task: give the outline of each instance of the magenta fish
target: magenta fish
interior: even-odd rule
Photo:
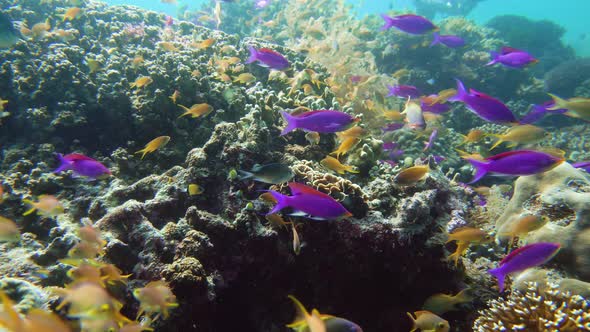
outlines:
[[[310,131],[322,133],[333,133],[343,131],[351,127],[355,123],[359,121],[359,119],[343,112],[332,110],[317,110],[307,112],[294,116],[284,111],[281,113],[287,124],[280,135],[282,136],[296,129],[301,129],[306,131]]]
[[[57,157],[60,162],[60,164],[58,168],[54,170],[54,173],[59,173],[68,170],[72,170],[76,176],[84,176],[95,179],[105,176],[111,175],[111,171],[106,167],[98,161],[84,155],[75,153],[67,154],[68,155],[57,154]]]
[[[404,32],[411,34],[424,34],[434,30],[439,29],[430,21],[424,17],[412,14],[408,14],[391,17],[385,14],[381,14],[381,17],[385,20],[385,24],[381,28],[381,30],[386,30],[394,27]]]
[[[587,172],[590,173],[590,161],[583,161],[585,162],[581,162],[573,163],[572,166],[576,168],[582,169]]]
[[[292,196],[287,196],[275,191],[270,190],[271,195],[276,199],[277,203],[267,215],[274,214],[285,208],[289,207],[295,210],[295,215],[305,215],[317,220],[327,220],[345,218],[353,215],[348,211],[337,201],[330,196],[305,185],[299,183],[291,182],[288,185],[291,190]]]
[[[386,151],[390,151],[396,149],[399,145],[398,143],[394,142],[383,142],[382,147],[383,150]]]
[[[491,51],[490,54],[492,60],[485,65],[490,66],[499,63],[507,67],[514,68],[523,68],[529,65],[537,63],[539,60],[530,55],[528,52],[517,49],[510,47],[502,47],[500,52]]]
[[[423,150],[424,151],[426,151],[431,148],[438,134],[438,129],[434,129],[429,137],[429,139],[426,143],[425,141],[425,146]]]
[[[418,98],[421,94],[419,90],[419,89],[414,86],[406,85],[393,85],[395,86],[388,85],[387,87],[389,91],[388,95],[387,93],[387,97],[389,97],[394,96],[406,99],[409,98]]]
[[[437,32],[433,32],[433,40],[431,44],[430,45],[431,47],[437,44],[442,44],[450,48],[459,48],[465,46],[465,42],[464,39],[458,36],[454,35],[441,35]]]
[[[448,112],[451,108],[449,104],[445,103],[436,103],[431,105],[431,104],[430,100],[439,96],[435,95],[429,95],[431,96],[424,97],[420,99],[420,106],[423,112],[427,112],[435,114],[440,114]]]
[[[482,119],[491,122],[508,124],[509,123],[517,123],[517,120],[514,115],[506,105],[497,99],[478,91],[470,88],[468,92],[461,81],[457,79],[457,94],[447,100],[452,101],[459,101],[464,103],[467,107],[469,109]]]
[[[285,57],[279,53],[275,51],[270,49],[264,48],[257,49],[251,46],[249,48],[250,56],[246,62],[248,64],[253,62],[258,61],[261,66],[266,67],[277,70],[282,70],[287,69],[290,65],[289,61]]]
[[[398,130],[404,127],[404,124],[402,123],[390,123],[383,127],[382,130],[384,132],[389,132]]]
[[[500,293],[504,290],[504,282],[507,275],[523,271],[527,269],[541,265],[552,259],[558,252],[561,246],[560,243],[540,242],[524,246],[513,251],[509,254],[500,262],[498,267],[494,269],[488,270],[488,272],[497,278]]]
[[[502,175],[519,176],[531,175],[548,171],[552,169],[565,161],[564,159],[545,152],[530,150],[516,150],[498,154],[484,159],[485,160],[467,159],[477,171],[469,184],[476,182],[489,173],[493,173]]]
[[[531,124],[541,120],[543,118],[548,114],[562,114],[567,112],[567,109],[549,110],[547,109],[554,107],[555,105],[554,101],[548,101],[540,105],[532,105],[531,110],[524,116],[519,120],[519,124]]]

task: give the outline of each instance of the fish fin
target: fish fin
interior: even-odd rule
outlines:
[[[247,64],[252,63],[258,60],[258,53],[256,49],[254,47],[250,46],[249,49],[250,55],[246,62],[245,63]]]
[[[449,101],[463,101],[465,97],[468,93],[463,83],[458,79],[456,79],[457,85],[457,93],[453,96],[447,99]]]
[[[566,109],[567,107],[567,101],[561,98],[556,95],[550,93],[548,94],[553,100],[555,105],[545,109],[548,111],[550,111],[562,109]]]
[[[143,148],[145,149],[142,149],[134,153],[134,154],[143,153],[141,157],[142,160],[147,153],[148,153],[147,148]]]
[[[473,299],[473,297],[468,294],[468,293],[470,289],[468,288],[466,288],[462,290],[453,297],[456,304],[463,303],[471,302]]]
[[[476,172],[473,178],[468,184],[470,184],[474,183],[478,181],[485,176],[488,172],[487,167],[490,164],[487,162],[474,159],[468,159],[466,160],[472,164],[472,165],[476,170]]]
[[[384,20],[385,21],[384,25],[380,28],[381,31],[389,29],[394,26],[395,22],[395,20],[391,17],[385,14],[381,14],[381,16]]]
[[[66,160],[62,154],[58,153],[56,155],[60,163],[59,167],[54,170],[53,173],[58,173],[71,169],[71,167],[72,163],[70,161]]]
[[[440,34],[438,32],[434,32],[433,35],[433,40],[430,45],[431,48],[433,46],[440,43]],[[432,106],[432,105],[433,104],[429,105]]]
[[[278,213],[281,210],[289,206],[288,198],[289,197],[278,192],[271,190],[267,191],[270,192],[273,197],[277,202],[277,203],[270,212],[267,213],[267,215]]]
[[[417,330],[418,328],[416,320],[412,315],[411,313],[407,312],[408,317],[411,319],[413,326],[410,332],[413,332]]]
[[[284,111],[281,114],[286,122],[287,122],[287,126],[282,130],[281,135],[282,136],[296,129],[297,129],[297,118]]]
[[[505,279],[505,275],[502,271],[500,266],[499,268],[493,269],[488,270],[488,274],[489,273],[496,278],[497,278],[497,281],[500,293],[501,292],[503,292],[504,288]]]
[[[491,61],[484,65],[486,66],[490,66],[495,64],[498,63],[498,58],[500,55],[499,53],[495,51],[491,51],[490,53]]]
[[[237,179],[240,180],[240,181],[249,179],[254,177],[254,174],[250,172],[241,170],[238,170],[238,175]]]
[[[292,295],[288,295],[288,297],[294,303],[297,312],[296,317],[292,323],[287,325],[287,327],[293,327],[300,326],[306,321],[306,317],[309,315],[307,311],[301,302]]]
[[[28,204],[32,206],[32,208],[23,213],[23,216],[26,216],[32,214],[36,209],[36,207],[34,207],[34,202],[30,200],[26,199],[23,199],[23,203]]]
[[[494,149],[498,146],[504,142],[504,141],[501,136],[502,135],[493,134],[489,134],[486,136],[492,136],[498,138],[498,139],[492,146],[489,150],[490,151]]]

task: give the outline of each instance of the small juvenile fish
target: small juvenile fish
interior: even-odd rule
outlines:
[[[68,8],[63,16],[62,22],[67,20],[71,21],[75,19],[81,12],[81,8],[75,7],[71,7],[73,8]]]
[[[144,149],[138,150],[140,151],[135,152],[135,154],[140,153],[142,153],[141,159],[143,159],[146,154],[149,153],[153,152],[160,148],[164,147],[170,140],[170,136],[160,136],[156,138],[147,143]]]
[[[16,242],[20,241],[20,233],[18,227],[15,222],[7,218],[0,216],[0,242]]]
[[[294,223],[291,223],[292,232],[293,236],[292,245],[295,255],[299,255],[301,250],[301,244],[299,236],[296,230]]]
[[[433,32],[433,40],[431,44],[430,45],[431,47],[437,44],[442,44],[450,48],[459,48],[465,46],[465,42],[464,39],[458,36],[454,35],[441,35],[437,32]]]
[[[418,166],[413,166],[403,170],[394,177],[394,182],[399,185],[406,186],[413,185],[425,178],[429,170],[429,165],[420,165]]]
[[[414,86],[406,85],[393,85],[395,86],[388,85],[387,87],[389,91],[387,95],[387,97],[395,96],[398,97],[405,99],[410,98],[418,98],[421,94],[421,93],[418,88]]]
[[[320,142],[320,134],[316,132],[307,132],[305,136],[306,140],[312,145],[318,145]]]
[[[84,155],[76,153],[69,154],[64,156],[64,155],[58,153],[57,157],[60,162],[59,167],[52,172],[59,173],[68,170],[72,170],[76,176],[84,176],[95,179],[111,175],[111,171],[98,161]]]
[[[363,332],[362,328],[357,324],[346,319],[330,315],[320,314],[317,309],[313,309],[311,314],[306,310],[302,303],[293,296],[289,295],[289,299],[291,299],[295,305],[297,313],[295,320],[286,326],[298,332]]]
[[[282,136],[296,129],[301,129],[307,131],[312,131],[320,133],[333,133],[343,131],[351,127],[355,123],[359,121],[359,119],[343,112],[332,110],[317,110],[307,112],[294,116],[284,111],[281,113],[288,125],[282,130],[281,135]]]
[[[188,188],[188,192],[190,196],[193,196],[198,195],[204,192],[203,188],[196,184],[189,184]]]
[[[457,94],[457,90],[455,89],[450,88],[450,89],[441,90],[436,96],[435,94],[436,97],[431,100],[430,101],[430,106],[447,102],[449,98],[453,97]]]
[[[497,123],[502,123],[506,124],[517,123],[517,120],[514,115],[506,105],[497,99],[473,89],[468,92],[461,81],[457,79],[457,94],[447,100],[452,101],[457,101],[462,102],[466,105],[468,109],[481,118],[487,121]]]
[[[456,305],[463,303],[467,303],[472,301],[472,297],[467,294],[467,288],[454,295],[444,294],[441,293],[430,296],[425,302],[422,307],[424,311],[425,310],[429,311],[438,315],[441,315],[449,311],[457,310]]]
[[[320,192],[310,187],[299,183],[292,182],[288,184],[293,196],[287,196],[272,190],[269,191],[278,202],[268,214],[274,214],[285,208],[290,207],[297,211],[301,212],[313,219],[320,220],[332,220],[350,217],[353,215],[348,211],[337,201],[328,195]]]
[[[248,84],[256,81],[257,79],[255,76],[250,73],[243,73],[234,78],[233,82],[235,83],[235,82],[244,84]]]
[[[448,243],[452,241],[456,241],[457,247],[454,253],[448,256],[449,260],[454,260],[456,266],[460,257],[464,255],[471,244],[477,244],[488,243],[493,241],[493,237],[484,231],[483,230],[471,227],[462,227],[455,230],[449,234],[446,243]]]
[[[213,111],[213,107],[210,105],[206,103],[203,103],[199,104],[195,104],[190,107],[190,109],[183,105],[179,104],[177,105],[182,108],[185,112],[178,117],[183,117],[189,115],[193,118],[203,117],[209,114]]]
[[[381,28],[381,30],[386,30],[394,27],[404,32],[411,34],[424,34],[438,29],[433,23],[424,17],[416,15],[410,14],[400,15],[392,17],[381,13],[381,17],[384,19],[385,23]]]
[[[320,164],[325,167],[338,173],[339,174],[345,174],[346,172],[353,173],[358,173],[358,169],[357,171],[353,166],[347,165],[342,164],[339,160],[330,156],[326,156],[323,160],[320,161]]]
[[[450,330],[450,326],[448,322],[442,318],[431,312],[425,310],[413,312],[416,317],[415,319],[408,311],[407,316],[412,320],[413,326],[411,332],[415,331],[419,328],[421,331],[438,332],[447,332]]]
[[[49,195],[40,195],[37,202],[32,201],[24,198],[23,202],[27,204],[33,206],[22,215],[24,216],[29,215],[36,211],[42,216],[46,217],[50,217],[59,215],[64,213],[64,207],[55,196]]]
[[[290,65],[289,61],[285,57],[279,53],[273,50],[265,48],[257,49],[250,46],[249,48],[250,56],[245,63],[247,64],[252,63],[258,61],[261,66],[266,67],[277,70],[283,70],[287,69]]]
[[[253,166],[253,168],[249,171],[239,170],[239,180],[253,179],[260,182],[271,184],[278,184],[282,183],[287,182],[293,178],[294,174],[290,167],[287,165],[279,163],[269,163],[271,164],[260,165],[258,164]]]
[[[171,42],[159,42],[158,45],[161,48],[166,51],[171,52],[176,52],[180,50]]]
[[[530,232],[537,230],[544,226],[549,220],[546,216],[528,215],[506,224],[499,230],[498,235],[501,236],[506,236],[510,237],[510,242],[512,242],[512,239],[516,237],[520,237],[529,233]]]
[[[176,90],[175,90],[171,96],[168,97],[172,100],[172,102],[175,104],[177,104],[177,100],[180,96],[180,91]]]
[[[556,112],[562,109],[566,109],[567,110],[564,114],[571,117],[578,118],[582,119],[586,121],[590,121],[590,98],[586,98],[578,97],[572,98],[565,100],[553,94],[549,94],[553,99],[554,103],[554,107],[548,107],[547,110],[551,112]]]
[[[345,155],[347,153],[358,144],[361,140],[360,138],[352,137],[347,137],[343,139],[343,140],[335,151],[334,151],[329,154],[335,154],[338,159],[341,155]]]
[[[539,60],[530,55],[528,52],[510,47],[502,47],[500,52],[491,51],[490,54],[492,60],[485,65],[490,66],[499,63],[507,67],[514,68],[523,68],[529,65],[539,62]]]
[[[535,143],[547,137],[548,137],[548,133],[543,129],[539,127],[533,125],[527,124],[516,126],[510,128],[503,135],[492,134],[488,135],[498,138],[498,139],[490,149],[490,151],[492,150],[504,142],[511,142],[511,144],[507,147],[511,148],[519,144],[526,144]]]
[[[147,86],[152,83],[153,83],[153,79],[151,77],[147,76],[140,76],[132,83],[130,85],[131,88],[142,88]]]
[[[292,222],[286,222],[282,217],[280,214],[269,214],[271,215],[266,215],[265,218],[273,228],[279,228],[284,227],[285,229],[287,224],[292,224]],[[272,202],[276,203],[276,200]]]
[[[513,251],[509,254],[500,262],[498,267],[494,269],[488,270],[488,272],[497,278],[498,286],[501,293],[504,289],[504,282],[507,275],[523,271],[527,269],[541,265],[552,259],[557,253],[562,246],[558,243],[540,242],[524,246]]]
[[[458,145],[457,146],[457,147],[467,143],[474,143],[478,142],[485,136],[485,132],[482,130],[477,129],[473,129],[466,135],[462,135],[463,137],[463,142]]]
[[[216,41],[217,40],[213,38],[209,38],[198,43],[195,43],[194,46],[199,49],[206,49],[212,46]]]
[[[486,158],[483,160],[467,159],[476,170],[474,177],[468,184],[476,182],[489,173],[493,173],[505,175],[518,176],[531,175],[545,172],[554,168],[566,160],[562,157],[555,156],[544,152],[530,150],[517,150],[499,154]]]

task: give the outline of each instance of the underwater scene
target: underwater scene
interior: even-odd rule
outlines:
[[[109,0],[0,0],[0,332],[230,332],[307,332],[508,331],[561,332],[590,331],[590,50],[586,20],[590,1],[419,0],[381,1],[310,0]]]

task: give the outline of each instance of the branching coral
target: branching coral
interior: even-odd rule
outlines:
[[[474,322],[473,331],[526,331],[531,332],[558,331],[562,332],[585,331],[590,330],[590,305],[588,301],[579,295],[572,295],[567,292],[562,292],[553,287],[545,292],[540,292],[535,283],[529,283],[526,292],[513,291],[507,299],[494,300],[490,301],[490,308],[480,312],[479,318]]]

